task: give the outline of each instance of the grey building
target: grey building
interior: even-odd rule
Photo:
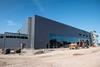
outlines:
[[[70,43],[75,42],[79,42],[81,40],[85,40],[83,41],[88,40],[89,42],[89,44],[91,44],[90,39],[91,39],[90,34],[89,32],[76,28],[71,26],[60,23],[56,21],[52,20],[39,16],[36,15],[32,17],[29,17],[24,28],[22,30],[21,28],[21,33],[23,33],[23,32],[27,34],[28,34],[29,40],[30,48],[35,49],[47,48],[48,44],[50,41],[55,39],[56,41],[60,43],[65,42]]]
[[[14,33],[8,32],[3,33],[5,34],[0,34],[0,48],[3,49],[1,48],[10,49],[16,49],[21,48],[21,44],[25,44],[26,48],[27,48],[31,47],[28,45],[28,35],[26,34]]]

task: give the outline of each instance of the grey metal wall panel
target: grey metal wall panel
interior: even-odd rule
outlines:
[[[34,34],[35,24],[35,17],[29,17],[28,22],[28,30],[29,42],[31,48],[34,49],[34,36],[35,32]]]
[[[0,49],[4,47],[4,39],[2,38],[0,38]]]
[[[5,41],[5,48],[11,48],[9,49],[13,48],[12,49],[16,48],[20,48],[21,47],[21,43],[25,43],[27,48],[29,47],[28,44],[28,40],[26,39],[27,40],[23,39],[11,38],[6,38]]]

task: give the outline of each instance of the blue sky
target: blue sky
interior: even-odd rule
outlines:
[[[78,28],[88,31],[96,30],[99,35],[100,33],[100,25],[99,27],[100,23],[100,0],[0,0],[0,33],[2,33],[6,31],[11,32],[15,32],[20,28],[21,28],[28,16],[32,16],[36,14],[42,16],[58,21],[62,23],[70,25],[75,27]]]

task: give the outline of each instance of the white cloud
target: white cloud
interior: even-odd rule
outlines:
[[[15,24],[12,20],[8,20],[7,23],[8,26],[16,26],[16,22]]]
[[[45,10],[43,6],[40,2],[39,0],[33,0],[33,2],[41,12],[45,12]]]

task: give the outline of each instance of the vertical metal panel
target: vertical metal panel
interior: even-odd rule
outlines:
[[[34,31],[35,27],[35,17],[29,17],[28,20],[28,30],[29,40],[29,44],[30,44],[32,49],[34,49],[34,35],[35,35]]]

